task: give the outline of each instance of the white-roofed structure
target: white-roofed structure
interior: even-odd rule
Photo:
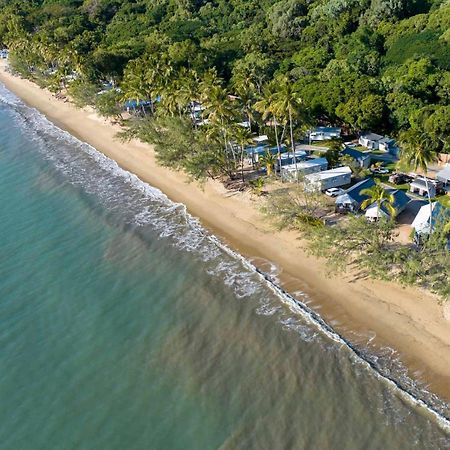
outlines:
[[[340,138],[341,134],[341,128],[329,127],[317,127],[309,131],[309,139],[312,141],[322,141]]]
[[[446,166],[440,171],[436,174],[436,180],[440,181],[446,186],[450,186],[450,164],[446,164]]]
[[[294,163],[281,166],[281,176],[283,180],[290,181],[295,181],[297,177],[301,177],[327,169],[328,165],[328,162],[326,158],[314,158],[316,159],[302,160],[298,160],[296,164]]]
[[[434,227],[439,220],[447,220],[450,216],[450,211],[438,202],[431,203],[431,209],[429,204],[426,204],[421,207],[419,211],[411,225],[415,229],[416,233],[421,234],[428,234],[430,231],[430,223],[432,223]]]
[[[421,196],[427,196],[429,192],[429,197],[435,197],[436,195],[436,186],[430,181],[427,183],[425,179],[419,178],[417,178],[412,182],[410,184],[409,192],[417,194]]]
[[[305,186],[305,190],[310,192],[314,192],[323,191],[335,187],[339,187],[347,185],[351,183],[352,169],[347,166],[337,168],[307,175],[306,175],[304,180]]]
[[[387,207],[386,209],[386,204],[382,204],[380,208],[379,208],[377,203],[375,202],[365,209],[365,216],[368,220],[373,221],[377,220],[381,218],[386,218],[391,217],[391,213]],[[397,216],[405,209],[407,205],[410,200],[404,191],[400,190],[388,190],[387,192],[393,195],[394,202],[393,202],[392,206],[395,212],[395,216]]]
[[[259,135],[261,136],[254,137],[253,140],[254,141],[260,144],[261,143],[267,142],[268,140],[268,136],[266,135]]]

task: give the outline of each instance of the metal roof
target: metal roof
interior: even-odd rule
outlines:
[[[345,193],[341,195],[336,198],[336,204],[356,203],[360,204],[368,197],[360,194],[361,190],[370,188],[376,184],[373,178],[367,178],[357,183],[353,186],[348,189]]]
[[[308,178],[308,180],[315,182],[339,176],[347,175],[352,173],[351,168],[347,166],[337,168],[328,170],[320,172],[313,173],[306,176],[305,178]]]
[[[365,153],[347,146],[342,152],[343,155],[347,155],[357,160],[363,160],[371,157],[370,153]]]
[[[384,136],[373,133],[368,133],[361,136],[361,137],[368,140],[373,141],[378,141],[384,138],[382,137]]]

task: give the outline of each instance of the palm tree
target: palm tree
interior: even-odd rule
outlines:
[[[393,205],[395,201],[394,195],[388,192],[378,183],[370,188],[362,189],[359,194],[369,197],[362,202],[361,207],[364,210],[374,203],[376,203],[377,207],[377,218],[379,218],[381,209],[384,206],[392,219],[396,216],[396,211]]]
[[[428,166],[432,163],[437,162],[438,158],[436,153],[433,149],[431,139],[425,134],[416,129],[411,129],[402,133],[400,139],[401,149],[399,165],[414,171],[420,170],[424,173],[428,200],[430,208],[430,219],[432,215],[433,208],[430,194],[428,178],[427,177]],[[432,224],[430,221],[430,232],[432,232]]]
[[[150,98],[150,87],[147,81],[146,74],[146,69],[142,60],[138,59],[129,62],[125,68],[123,80],[121,87],[123,93],[121,101],[125,102],[131,100],[135,100],[138,107],[140,105],[142,100]],[[143,113],[145,113],[143,106],[142,108]]]
[[[151,103],[151,108],[153,114],[154,112],[154,100],[163,94],[163,92],[171,82],[173,78],[174,70],[171,64],[166,58],[158,56],[159,57],[152,56],[144,58],[143,65],[145,68],[145,82],[148,88],[148,96]]]
[[[200,94],[199,81],[198,76],[196,71],[192,69],[181,68],[179,72],[179,84],[180,94],[185,104],[189,107],[189,111],[191,118],[193,121],[193,126],[196,127],[196,122],[194,112],[194,102],[199,102]]]
[[[266,151],[264,155],[259,157],[259,163],[266,166],[267,175],[270,176],[273,174],[273,167],[277,160],[276,156],[269,151]]]
[[[246,128],[237,125],[233,133],[233,137],[237,144],[240,148],[241,152],[240,153],[240,159],[241,177],[243,182],[245,181],[244,174],[244,161],[245,147],[253,143],[251,132]]]
[[[443,228],[444,233],[448,234],[449,232],[450,234],[450,221],[449,219],[445,225],[444,226],[444,230]]]
[[[261,113],[264,121],[269,117],[272,117],[273,122],[275,131],[275,137],[280,168],[281,168],[281,150],[279,137],[278,132],[277,107],[276,109],[276,85],[273,81],[264,87],[261,99],[254,105],[255,110]]]
[[[254,102],[255,96],[255,86],[251,77],[242,75],[243,76],[236,77],[233,81],[233,87],[240,99],[242,106],[243,111],[247,118],[249,125],[250,131],[252,126]]]
[[[230,99],[226,90],[221,85],[216,82],[209,84],[209,89],[206,84],[202,86],[202,103],[206,108],[206,112],[210,128],[219,132],[222,137],[222,141],[224,145],[224,153],[227,160],[230,148],[233,156],[233,160],[235,161],[235,156],[234,149],[230,143],[231,130],[230,129],[236,116],[235,108]]]
[[[274,106],[277,111],[284,116],[289,121],[290,137],[291,148],[293,155],[294,162],[296,170],[296,177],[298,181],[297,170],[297,163],[295,155],[295,145],[293,133],[293,120],[302,102],[300,95],[292,83],[286,75],[277,82],[278,86],[277,92],[275,94],[275,102]]]

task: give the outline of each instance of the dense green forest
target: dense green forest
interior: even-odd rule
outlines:
[[[194,179],[218,178],[260,191],[269,178],[283,146],[293,149],[308,128],[316,124],[341,126],[351,135],[366,130],[392,135],[401,142],[401,157],[410,169],[426,171],[429,164],[436,162],[438,152],[450,152],[450,2],[446,0],[22,0],[0,0],[0,45],[8,46],[11,69],[55,92],[67,95],[79,106],[91,105],[102,115],[122,122],[122,139],[136,137],[153,144],[160,163],[174,169],[181,169]],[[312,253],[327,257],[333,266],[352,265],[369,275],[425,287],[447,298],[450,292],[450,268],[447,248],[449,224],[444,221],[435,227],[430,238],[421,246],[400,245],[396,242],[394,219],[370,224],[360,218],[342,222],[336,227],[323,227],[323,196],[314,197],[292,186],[282,190],[282,197],[270,195],[268,211],[279,220],[308,235]],[[253,178],[244,174],[244,154],[257,132],[267,134],[278,155],[268,152],[260,158],[260,165],[266,168],[268,177]],[[331,168],[338,161],[341,142],[331,142],[327,157]],[[380,186],[376,194],[384,201],[390,197]],[[124,114],[125,104],[134,102],[132,115]],[[360,167],[352,166],[354,178],[361,178]]]
[[[239,93],[239,85],[249,81],[258,93],[270,79],[287,74],[298,92],[310,122],[343,125],[352,130],[368,130],[395,134],[411,127],[419,129],[432,137],[438,150],[449,150],[450,96],[450,3],[443,0],[114,0],[0,0],[0,41],[11,49],[16,66],[24,65],[42,69],[56,67],[61,72],[76,70],[90,82],[113,79],[119,83],[137,71],[164,65],[169,78],[176,78],[176,74],[194,73],[200,78],[213,67],[232,92]]]

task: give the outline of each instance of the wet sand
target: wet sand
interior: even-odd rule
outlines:
[[[71,104],[57,99],[47,91],[28,81],[11,75],[5,71],[5,61],[0,61],[0,81],[29,105],[46,115],[48,119],[113,159],[123,168],[134,173],[143,180],[163,191],[171,200],[185,204],[189,212],[200,219],[203,225],[240,253],[254,260],[256,264],[264,269],[269,265],[263,261],[268,261],[278,267],[280,280],[284,289],[293,293],[300,290],[307,293],[311,301],[310,306],[317,310],[336,330],[352,340],[367,341],[375,336],[372,343],[381,346],[389,346],[397,351],[411,373],[429,385],[429,389],[450,401],[450,305],[441,305],[434,295],[415,289],[402,287],[396,284],[357,278],[352,274],[328,277],[325,262],[307,255],[303,244],[296,233],[289,231],[274,231],[259,211],[260,201],[251,197],[248,193],[232,194],[226,191],[220,183],[209,181],[202,186],[190,182],[183,174],[169,170],[158,165],[152,147],[137,141],[122,144],[115,137],[120,128],[99,117],[89,108],[82,110],[76,108]]]

